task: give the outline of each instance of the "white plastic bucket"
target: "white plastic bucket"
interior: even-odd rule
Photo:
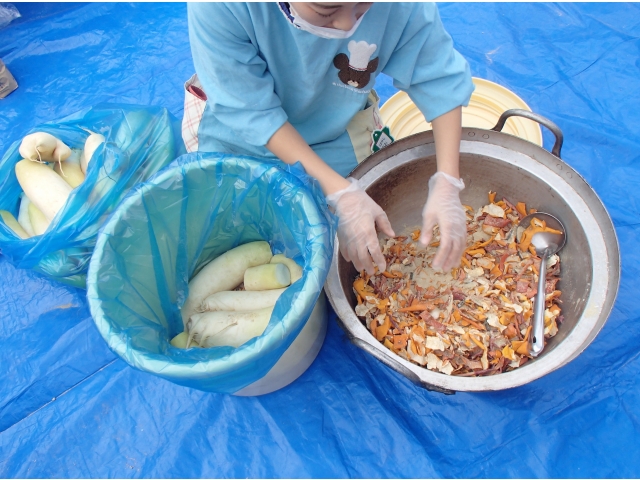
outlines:
[[[303,374],[310,366],[318,355],[326,335],[328,318],[328,314],[324,290],[320,295],[305,326],[290,346],[266,375],[257,381],[238,391],[233,395],[242,396],[255,396],[267,394],[283,388],[290,384]]]

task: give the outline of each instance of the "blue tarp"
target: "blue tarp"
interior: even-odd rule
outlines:
[[[635,304],[640,288],[640,188],[640,141],[636,130],[640,122],[640,4],[457,3],[440,5],[441,15],[460,52],[469,60],[473,75],[504,85],[522,97],[534,110],[558,124],[564,133],[563,159],[583,175],[608,207],[619,237],[622,259],[622,278],[617,302],[605,327],[585,352],[565,367],[521,388],[491,393],[459,393],[449,396],[423,390],[350,344],[332,316],[324,347],[309,370],[292,385],[264,397],[242,398],[187,389],[130,367],[108,349],[90,318],[85,291],[57,284],[32,272],[15,269],[0,255],[0,477],[640,477],[640,325]],[[182,118],[182,84],[193,73],[184,3],[134,4],[98,3],[51,6],[17,4],[23,16],[0,31],[0,54],[21,87],[0,103],[0,154],[37,123],[54,120],[104,101],[163,106]],[[384,101],[395,91],[388,78],[378,77],[377,90]],[[551,135],[544,131],[545,147],[551,148]]]

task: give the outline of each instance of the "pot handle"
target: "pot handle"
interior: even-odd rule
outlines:
[[[448,395],[455,394],[455,391],[450,390],[435,386],[422,381],[416,374],[398,362],[383,354],[377,349],[373,347],[368,343],[361,339],[353,337],[351,340],[353,344],[362,349],[387,366],[406,377],[415,384],[427,390],[434,391]]]
[[[553,147],[551,153],[559,158],[561,158],[560,152],[563,144],[563,134],[559,127],[554,123],[548,119],[540,115],[530,111],[522,109],[511,109],[504,112],[500,117],[496,125],[491,130],[499,132],[502,131],[507,119],[512,116],[518,116],[532,120],[544,126],[554,134],[555,138],[555,142]]]

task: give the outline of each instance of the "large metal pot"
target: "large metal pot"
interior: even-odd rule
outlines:
[[[544,376],[576,358],[595,338],[610,314],[618,289],[620,273],[619,248],[613,224],[604,206],[594,191],[576,171],[560,159],[562,133],[555,124],[541,116],[524,110],[510,110],[504,113],[494,129],[462,128],[460,167],[466,187],[461,196],[462,202],[476,208],[486,203],[488,191],[492,190],[514,202],[519,201],[555,216],[563,222],[567,230],[567,243],[561,252],[562,270],[558,288],[562,290],[562,304],[564,320],[557,335],[548,341],[543,354],[514,371],[485,377],[457,377],[435,372],[411,363],[394,354],[375,339],[355,315],[356,299],[352,289],[352,283],[357,273],[354,267],[343,259],[336,239],[332,264],[325,287],[329,299],[352,342],[422,387],[443,392],[500,390],[522,385]],[[399,232],[421,224],[421,210],[426,200],[428,179],[436,171],[435,148],[432,131],[427,131],[400,140],[374,154],[357,167],[350,176],[358,179],[371,197],[385,209],[395,231]],[[507,117],[519,115],[536,121],[550,129],[557,138],[551,153],[528,141],[501,132]]]

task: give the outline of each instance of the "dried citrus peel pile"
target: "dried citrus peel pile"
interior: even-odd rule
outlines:
[[[532,235],[538,231],[554,231],[535,219],[526,230],[517,224],[528,212],[524,203],[512,204],[505,199],[495,202],[495,192],[489,192],[489,204],[475,210],[467,205],[467,244],[461,266],[447,272],[432,270],[431,263],[439,244],[439,229],[434,229],[434,241],[426,248],[417,242],[421,231],[415,230],[409,235],[390,238],[382,242],[383,253],[387,262],[387,270],[370,276],[363,272],[355,279],[353,286],[357,299],[356,313],[374,336],[390,350],[409,361],[435,371],[458,376],[483,376],[514,370],[529,360],[529,342],[540,260],[530,243]],[[560,271],[560,258],[556,254],[547,260],[545,326],[545,338],[554,337],[562,320],[559,297],[562,291],[556,289]]]

